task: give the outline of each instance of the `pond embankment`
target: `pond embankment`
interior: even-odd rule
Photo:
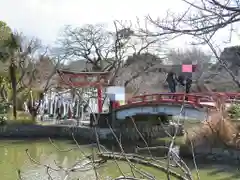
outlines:
[[[218,147],[210,146],[205,144],[200,146],[194,147],[194,153],[193,155],[191,147],[187,147],[183,146],[180,147],[180,154],[182,157],[193,158],[193,157],[200,163],[214,162],[219,163],[231,165],[240,165],[240,153],[239,149],[227,147]]]
[[[20,124],[10,124],[12,125],[8,125],[0,126],[0,138],[49,138],[47,137],[56,138],[61,138],[72,139],[73,134],[76,139],[84,139],[92,141],[96,141],[96,132],[100,140],[109,140],[114,139],[112,132],[113,131],[108,128],[103,128],[84,126],[78,126],[80,127],[73,126],[51,125],[40,125],[28,124],[24,125]],[[156,136],[163,137],[168,135],[163,131],[166,131],[170,133],[170,134],[174,134],[175,130],[175,126],[174,126],[169,125],[166,130],[166,128],[162,129],[158,129],[158,131],[153,131],[148,133],[149,136]],[[125,138],[131,138],[127,136],[129,136],[133,137],[130,132],[126,133],[124,130],[124,134],[121,129],[120,131],[116,129],[116,134],[122,133],[125,135],[121,136]],[[137,134],[137,132],[135,131],[131,133]],[[179,130],[179,134],[181,133]]]
[[[77,138],[86,138],[90,140],[94,137],[93,134],[93,129],[88,127],[77,127],[48,125],[40,125],[28,124],[24,125],[18,124],[14,124],[12,125],[8,125],[0,126],[0,138],[50,138],[48,137],[55,138],[59,138],[72,139],[72,133],[74,133],[74,137]]]

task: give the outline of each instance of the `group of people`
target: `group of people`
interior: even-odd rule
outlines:
[[[169,90],[171,93],[175,93],[176,91],[177,85],[179,85],[183,87],[184,87],[185,91],[185,93],[190,93],[191,86],[192,84],[192,80],[191,76],[181,75],[177,75],[177,74],[173,72],[169,72],[167,76],[166,81],[168,84]]]

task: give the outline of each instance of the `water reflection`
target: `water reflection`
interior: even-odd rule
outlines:
[[[72,165],[78,159],[82,158],[82,154],[78,151],[74,150],[70,152],[61,152],[57,150],[50,142],[46,140],[34,141],[10,141],[0,140],[0,172],[2,176],[1,179],[6,180],[14,180],[18,179],[17,170],[20,169],[22,173],[23,178],[29,180],[36,180],[47,179],[46,172],[46,168],[33,164],[29,158],[26,153],[26,148],[31,156],[31,158],[42,163],[43,164],[47,164],[53,166],[51,167],[56,167],[56,163],[64,167],[68,167]],[[73,147],[75,146],[68,141],[57,141],[56,143],[60,148],[64,149]],[[54,179],[59,179],[63,176],[63,172],[49,172],[56,178]]]
[[[48,180],[48,177],[46,173],[46,169],[42,166],[36,165],[31,162],[26,153],[27,148],[30,155],[31,153],[31,157],[42,164],[46,164],[56,168],[56,164],[65,167],[70,167],[78,160],[82,159],[83,156],[81,152],[82,150],[86,154],[92,153],[92,149],[87,149],[86,146],[81,148],[81,151],[77,149],[75,144],[72,143],[72,141],[55,141],[56,145],[61,149],[67,149],[71,148],[76,149],[69,152],[62,152],[58,150],[47,140],[30,140],[26,141],[20,140],[0,140],[0,166],[1,180],[18,180],[17,171],[20,168],[24,180]],[[101,177],[99,179],[105,180],[115,178],[122,175],[120,171],[124,172],[124,174],[131,174],[129,169],[129,164],[124,162],[118,162],[118,166],[114,161],[109,161],[106,165],[99,169],[98,168],[98,172]],[[200,171],[201,179],[208,180],[207,176],[211,179],[219,180],[224,177],[231,177],[231,180],[235,180],[240,178],[240,175],[232,174],[221,171],[217,175],[209,172],[217,172],[219,168],[212,168],[212,166],[208,166],[204,165]],[[73,180],[79,178],[85,180],[95,180],[95,173],[92,169],[88,171],[74,173],[69,179]],[[159,179],[166,179],[166,176],[160,171],[147,167],[137,165],[137,167],[147,170],[147,172],[152,174]],[[51,171],[49,172],[54,178],[54,180],[62,180],[65,172],[56,172]],[[119,165],[120,166],[122,171],[119,170]],[[230,168],[235,171],[233,167]]]

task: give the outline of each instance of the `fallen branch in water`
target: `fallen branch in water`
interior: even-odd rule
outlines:
[[[115,180],[144,180],[146,179],[141,179],[133,177],[127,177],[121,176],[114,179]]]
[[[168,170],[168,169],[158,164],[153,162],[152,160],[152,163],[150,158],[147,158],[139,155],[133,154],[125,154],[125,156],[124,156],[119,153],[101,153],[97,155],[100,156],[98,157],[105,159],[114,159],[126,161],[126,156],[128,160],[134,163],[138,163],[139,164],[144,165],[155,168],[159,170],[160,170],[165,173],[168,173],[172,176],[180,180],[188,180],[188,178],[183,177],[181,174],[177,173],[172,170]]]

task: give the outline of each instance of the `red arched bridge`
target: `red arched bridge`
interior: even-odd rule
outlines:
[[[201,120],[206,118],[207,113],[207,109],[212,109],[216,108],[216,102],[212,99],[221,97],[221,98],[225,103],[226,107],[229,107],[233,103],[240,103],[240,93],[194,93],[190,94],[178,93],[160,93],[158,94],[146,94],[138,96],[133,97],[129,100],[128,100],[126,104],[115,107],[116,117],[118,119],[124,119],[135,115],[144,114],[166,114],[176,116],[182,116]]]

